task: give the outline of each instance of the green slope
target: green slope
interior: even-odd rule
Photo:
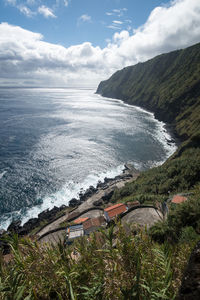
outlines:
[[[128,103],[145,108],[155,113],[155,117],[172,125],[175,132],[181,139],[182,143],[176,153],[161,166],[150,170],[141,174],[135,183],[130,184],[114,195],[115,200],[120,198],[129,199],[133,196],[144,200],[156,195],[167,195],[168,191],[174,192],[189,191],[200,183],[200,43],[191,47],[158,56],[146,62],[125,68],[115,73],[107,80],[100,83],[96,92],[104,96],[121,99]]]
[[[107,80],[100,83],[96,92],[104,96],[120,99],[131,104],[143,107],[155,113],[156,118],[173,124],[179,136],[185,139],[191,136],[199,130],[200,118],[200,43],[191,47],[158,56],[144,63],[140,63],[136,65],[128,67],[116,72]]]

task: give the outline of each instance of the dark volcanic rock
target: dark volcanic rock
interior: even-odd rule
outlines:
[[[114,191],[115,190],[111,190],[110,192],[105,193],[103,197],[102,198],[103,202],[107,204],[109,202],[113,195]]]
[[[4,238],[4,235],[1,235],[0,238],[0,250],[1,250],[3,255],[9,254],[10,252],[10,247],[7,242],[8,241],[6,241],[2,238]]]
[[[109,178],[105,177],[104,179],[104,183],[108,183],[114,180],[112,179],[114,178]]]
[[[182,300],[199,300],[200,298],[200,240],[192,252],[186,269],[183,278],[182,282],[177,299]]]
[[[94,200],[93,205],[98,207],[103,205],[104,203],[101,199],[96,201],[95,202]]]
[[[97,185],[97,188],[100,189],[104,189],[108,188],[108,185],[106,183],[99,181]]]
[[[48,209],[40,213],[38,216],[39,221],[46,220],[51,221],[56,215],[60,210],[61,209],[55,206],[50,210]]]
[[[62,204],[59,208],[60,211],[66,209],[67,207],[67,206],[63,204],[63,206]]]
[[[8,226],[7,231],[11,232],[18,233],[22,227],[21,224],[21,220],[17,220],[15,221],[14,221]]]
[[[84,194],[83,192],[79,193],[79,195],[80,201],[83,202],[93,195],[97,192],[97,188],[95,188],[92,186],[90,186],[85,192]]]
[[[32,218],[30,219],[25,223],[20,231],[20,235],[25,235],[29,233],[35,228],[39,225],[38,218]]]
[[[72,198],[69,202],[69,207],[74,207],[80,205],[81,202],[75,198]]]

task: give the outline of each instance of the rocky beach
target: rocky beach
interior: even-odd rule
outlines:
[[[121,188],[128,182],[135,180],[138,176],[140,172],[133,167],[133,166],[129,164],[125,164],[122,174],[117,175],[113,178],[109,178],[105,177],[103,182],[99,181],[95,188],[93,185],[84,191],[82,189],[79,194],[79,199],[72,198],[67,206],[64,204],[59,207],[54,206],[52,209],[48,209],[40,213],[37,218],[32,218],[22,225],[20,220],[13,221],[6,230],[1,230],[0,242],[0,246],[3,246],[5,254],[9,252],[7,245],[4,241],[1,240],[3,236],[12,234],[16,233],[20,236],[24,236],[34,234],[39,238],[43,235],[47,233],[56,229],[63,222],[68,219],[69,215],[71,219],[75,218],[79,215],[83,214],[84,211],[91,210],[91,216],[96,215],[92,211],[95,208],[100,209],[98,208],[103,207],[109,203],[115,190]]]

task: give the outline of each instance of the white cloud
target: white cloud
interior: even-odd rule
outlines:
[[[69,5],[69,1],[68,0],[64,0],[64,5],[67,7]]]
[[[106,15],[110,16],[114,14],[110,12],[106,12]]]
[[[119,9],[113,9],[113,12],[116,13],[120,13],[122,11]]]
[[[80,16],[78,20],[79,20],[80,23],[80,21],[85,22],[91,22],[91,16],[90,16],[86,14],[82,14],[84,15]]]
[[[113,24],[114,25],[108,25],[107,28],[115,30],[119,30],[122,29],[118,26]]]
[[[130,36],[129,37],[129,32],[124,30],[124,31],[119,32],[121,33],[116,32],[113,36],[113,41],[116,43],[120,43],[118,42],[122,43],[124,41],[128,40]]]
[[[34,0],[27,0],[26,3],[27,1],[27,5],[33,5],[37,2]]]
[[[12,5],[16,5],[16,0],[4,0],[5,2],[6,3]]]
[[[113,23],[116,24],[123,24],[123,22],[122,21],[114,20],[113,19]]]
[[[53,12],[52,9],[43,5],[38,8],[38,12],[44,16],[46,18],[53,17],[51,18],[56,18],[56,17]]]
[[[56,18],[56,16],[53,11],[60,5],[60,2],[61,0],[55,0],[55,4],[52,9],[44,5],[39,6],[37,5],[41,4],[41,0],[4,0],[6,3],[13,6],[17,9],[23,14],[28,17],[33,17],[31,16],[41,14],[46,18]],[[66,6],[69,4],[67,3],[71,0],[62,0],[63,2],[62,3]],[[34,6],[35,10],[32,10]]]
[[[124,15],[124,12],[128,11],[127,10],[127,8],[121,8],[119,9],[114,9],[110,12],[108,12],[104,13],[108,16],[114,15],[120,17]]]
[[[34,12],[30,11],[32,10],[25,6],[19,6],[18,8],[20,11],[22,13],[28,17],[32,17],[34,14]]]
[[[97,84],[100,80],[105,79],[118,69],[142,61],[149,59],[158,54],[189,46],[200,41],[200,0],[177,0],[170,2],[169,6],[158,7],[153,10],[145,24],[131,33],[125,30],[114,34],[112,39],[105,48],[95,47],[88,42],[66,48],[62,46],[48,43],[44,41],[42,35],[5,23],[0,24],[0,83],[11,82],[15,82],[19,84],[24,84],[28,81],[38,85],[65,86],[74,84],[81,85]]]

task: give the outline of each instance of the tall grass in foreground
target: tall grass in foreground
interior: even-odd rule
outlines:
[[[115,230],[112,227],[107,230],[92,234],[90,237],[84,237],[69,247],[66,247],[61,243],[56,246],[51,246],[47,245],[42,247],[37,243],[27,239],[20,239],[16,236],[9,240],[12,250],[13,259],[9,263],[5,263],[1,256],[0,273],[0,299],[16,300],[25,299],[78,299],[83,300],[114,299],[174,299],[180,284],[184,267],[188,259],[190,252],[194,245],[194,241],[181,243],[175,245],[165,244],[160,245],[152,241],[145,230],[137,229],[137,234],[135,228],[129,228],[128,232],[119,224]]]

